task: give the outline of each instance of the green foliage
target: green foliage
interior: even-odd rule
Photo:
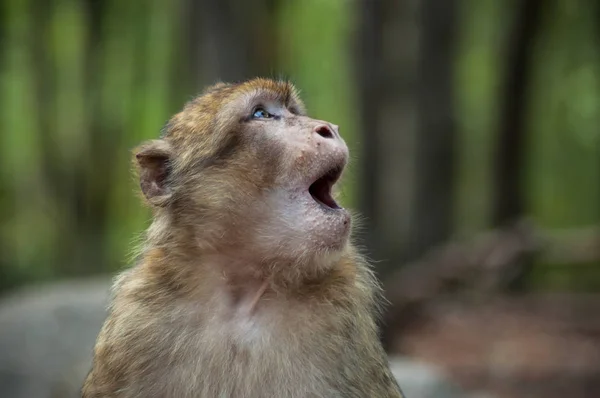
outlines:
[[[600,87],[599,74],[600,53],[598,49],[596,36],[600,31],[594,23],[594,14],[590,12],[583,1],[559,2],[553,12],[547,15],[545,33],[538,48],[533,91],[533,107],[530,120],[531,138],[529,142],[529,167],[527,179],[532,213],[546,225],[558,227],[569,227],[591,224],[600,220],[600,132],[597,127],[600,122],[598,91]]]
[[[179,72],[190,61],[183,24],[185,2],[158,0],[84,2],[75,0],[55,0],[43,5],[31,0],[1,0],[0,79],[0,264],[3,268],[0,289],[25,281],[108,271],[124,266],[131,245],[147,223],[150,214],[139,205],[135,182],[130,175],[130,149],[142,140],[157,136],[163,124],[194,92],[191,76]],[[585,0],[550,2],[537,48],[528,130],[529,138],[527,173],[524,180],[530,201],[529,210],[543,227],[589,225],[600,220],[599,56],[598,41],[599,29]],[[493,140],[498,126],[498,107],[506,32],[515,2],[461,0],[460,42],[455,65],[459,138],[457,232],[467,234],[489,226]],[[312,114],[340,125],[355,157],[343,193],[343,202],[353,207],[360,188],[355,178],[362,134],[357,131],[359,116],[353,44],[359,20],[355,2],[331,0],[278,1],[277,19],[279,72],[288,76],[299,86]],[[547,273],[536,268],[534,279],[544,286],[583,286],[581,280],[555,270]],[[91,2],[100,5],[91,11]]]

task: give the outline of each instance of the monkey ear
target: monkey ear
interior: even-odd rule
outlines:
[[[135,158],[139,171],[140,185],[142,192],[149,203],[155,206],[162,207],[166,206],[172,194],[168,181],[171,169],[170,165],[171,161],[172,151],[170,144],[163,140],[154,140],[141,144],[135,151]]]

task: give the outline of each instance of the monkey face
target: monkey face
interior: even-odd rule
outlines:
[[[348,160],[348,149],[334,124],[306,117],[303,105],[291,83],[257,79],[237,85],[222,84],[215,86],[189,104],[168,123],[162,140],[155,141],[138,151],[137,160],[141,166],[141,186],[147,199],[161,208],[170,208],[170,213],[194,228],[197,241],[222,251],[224,245],[265,261],[310,261],[339,255],[347,243],[350,230],[350,214],[333,199],[332,189],[342,174]],[[168,148],[163,152],[155,150],[160,146]]]
[[[261,159],[266,178],[264,188],[255,207],[260,216],[255,244],[268,252],[292,253],[296,256],[327,252],[333,253],[342,249],[347,241],[350,229],[350,215],[334,199],[332,190],[342,174],[348,159],[348,148],[338,132],[338,127],[330,123],[310,118],[265,93],[261,92],[249,99],[246,109],[251,117],[244,122],[243,133],[249,140],[255,159]]]

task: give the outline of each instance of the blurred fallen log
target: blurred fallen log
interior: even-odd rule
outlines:
[[[505,227],[485,232],[467,241],[452,241],[431,250],[420,259],[402,267],[384,282],[386,297],[391,304],[384,329],[397,332],[404,324],[418,322],[420,307],[427,302],[442,295],[459,290],[469,290],[485,296],[503,291],[523,272],[523,268],[534,258],[546,264],[563,265],[589,263],[600,261],[600,226],[592,226],[583,228],[550,230],[537,227],[531,220],[523,219]],[[385,331],[384,342],[388,339]]]

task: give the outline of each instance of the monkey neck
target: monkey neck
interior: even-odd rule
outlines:
[[[166,287],[173,295],[186,297],[196,300],[207,295],[224,297],[232,307],[243,308],[251,313],[261,305],[262,300],[268,296],[287,297],[319,296],[325,290],[329,291],[332,285],[353,284],[359,270],[353,258],[350,248],[336,261],[324,268],[312,267],[308,264],[287,262],[273,264],[256,262],[238,252],[215,253],[190,250],[189,245],[180,244],[172,245],[149,245],[144,252],[140,266],[149,270],[153,283]]]
[[[357,273],[361,271],[353,248],[350,244],[338,255],[320,255],[311,260],[301,260],[287,259],[266,261],[256,260],[262,258],[261,254],[241,249],[239,245],[221,243],[220,247],[213,243],[199,242],[193,230],[178,225],[167,218],[156,217],[148,232],[148,237],[143,256],[144,266],[150,268],[156,282],[173,288],[177,294],[193,295],[195,291],[217,294],[225,294],[234,306],[242,306],[254,310],[265,296],[274,294],[278,296],[289,296],[318,295],[320,289],[327,289],[329,282],[342,283],[352,283]]]

